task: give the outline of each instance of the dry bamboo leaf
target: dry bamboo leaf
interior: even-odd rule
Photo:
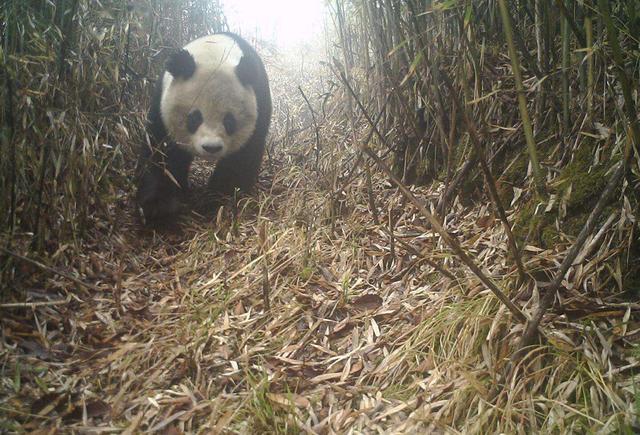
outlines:
[[[353,301],[351,305],[358,310],[375,310],[381,306],[383,302],[382,298],[376,294],[366,294],[359,297]]]
[[[234,310],[234,314],[237,315],[241,315],[245,313],[245,312],[244,306],[242,300],[238,300],[238,301],[235,306]]]
[[[430,356],[426,356],[415,369],[416,372],[423,373],[427,373],[434,369],[435,368],[435,364],[433,358]]]
[[[267,393],[266,396],[273,402],[280,405],[287,407],[295,406],[299,408],[305,408],[310,406],[310,401],[306,398],[302,396],[295,394],[287,394],[287,395],[272,393]]]
[[[324,373],[326,374],[319,375],[309,380],[313,383],[319,383],[340,378],[342,374],[340,373]]]
[[[144,411],[140,411],[131,421],[131,422],[127,428],[122,432],[122,435],[131,435],[135,433],[140,425],[141,422],[144,417]]]
[[[148,430],[152,432],[158,431],[163,429],[170,425],[171,423],[179,418],[187,412],[185,411],[179,411],[153,426],[153,427]],[[175,433],[175,428],[170,427],[166,429],[170,433]]]

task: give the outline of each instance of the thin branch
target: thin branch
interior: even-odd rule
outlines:
[[[315,133],[316,142],[315,151],[315,158],[316,156],[315,167],[317,171],[319,162],[319,155],[321,147],[320,140],[319,127],[316,120],[315,112],[308,99],[301,87],[302,86],[298,86],[298,89],[310,110],[314,127]]]
[[[52,306],[63,305],[69,303],[71,299],[71,295],[68,295],[66,299],[51,301],[28,302],[8,303],[0,304],[0,308],[4,309],[19,308],[30,308],[32,309],[37,307],[48,306]]]
[[[370,126],[371,126],[372,130],[385,145],[388,149],[392,149],[387,143],[384,137],[381,133],[377,127],[377,123],[372,120],[369,114],[358,98],[356,97],[354,92],[347,78],[338,61],[334,57],[334,65],[337,71],[340,78],[348,89],[351,94],[354,98],[357,105],[365,117]]]
[[[394,239],[408,251],[426,263],[435,270],[453,281],[457,281],[457,277],[451,272],[447,269],[427,257],[426,253],[426,249],[421,252],[416,249],[408,243],[400,238],[396,238]],[[386,228],[381,228],[391,236],[390,231]]]
[[[527,277],[518,246],[515,237],[512,232],[504,207],[500,199],[496,186],[496,181],[487,163],[485,155],[479,140],[477,131],[474,124],[468,116],[468,109],[463,110],[463,119],[476,153],[478,155],[481,166],[485,176],[486,183],[490,197],[493,202],[500,219],[507,235],[508,244],[513,256],[517,267],[521,283],[527,282]]]
[[[482,170],[485,176],[485,180],[489,193],[491,199],[507,234],[508,244],[516,263],[521,283],[527,282],[527,276],[516,240],[513,234],[505,211],[496,188],[496,181],[487,162],[479,137],[475,124],[470,118],[468,106],[454,98],[453,101],[454,107],[458,105],[462,105],[462,114],[465,127],[468,132],[474,151],[480,162]],[[449,79],[445,77],[443,80],[449,91],[452,96],[456,95],[453,85]]]

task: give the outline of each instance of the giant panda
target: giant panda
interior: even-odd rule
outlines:
[[[149,143],[141,148],[136,199],[144,222],[148,224],[172,221],[181,209],[181,204],[188,187],[188,174],[194,156],[215,163],[215,168],[209,180],[207,190],[219,201],[235,192],[236,188],[249,193],[256,182],[262,159],[271,117],[272,106],[268,79],[263,63],[254,49],[238,35],[225,32],[202,37],[191,42],[170,56],[153,94],[148,115]]]

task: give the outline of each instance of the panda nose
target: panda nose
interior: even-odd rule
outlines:
[[[222,150],[223,147],[221,145],[207,144],[205,145],[203,145],[202,148],[209,153],[213,154],[217,153]]]

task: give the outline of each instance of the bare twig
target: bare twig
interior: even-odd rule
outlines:
[[[316,122],[315,112],[308,99],[301,87],[302,86],[298,86],[298,89],[310,110],[314,127],[315,133],[316,142],[315,151],[315,166],[316,170],[318,170],[320,149],[321,149],[319,127],[317,121]]]
[[[489,194],[507,235],[508,244],[516,263],[521,283],[526,282],[527,278],[526,272],[522,261],[520,252],[515,237],[512,232],[504,207],[497,191],[496,181],[486,159],[475,124],[469,115],[469,110],[466,105],[462,104],[462,108],[463,122],[469,134],[474,151],[480,162],[481,168],[485,176],[485,179]],[[452,82],[445,77],[442,80],[449,89],[451,95],[456,95]],[[455,108],[460,102],[455,98],[453,102]]]
[[[342,184],[340,190],[344,190],[359,174],[354,175],[357,169],[362,161],[362,152],[358,149],[356,160],[352,168],[349,172],[345,178],[345,180]],[[367,143],[370,141],[374,133],[375,129],[386,109],[388,103],[392,93],[388,93],[382,108],[380,110],[375,120],[373,125],[370,129],[364,142]]]
[[[30,308],[32,309],[38,307],[63,305],[69,303],[71,299],[71,295],[68,295],[65,299],[52,301],[27,302],[12,303],[8,303],[0,304],[0,308],[4,309],[19,308]]]
[[[377,123],[372,120],[368,112],[362,104],[360,100],[356,95],[348,80],[346,75],[340,65],[338,61],[334,58],[334,66],[338,73],[338,75],[348,89],[350,93],[354,99],[358,107],[361,111],[365,117],[368,123],[372,129],[372,132],[376,134],[382,143],[384,143],[387,148],[391,149],[384,137],[381,133],[377,127]]]
[[[400,238],[394,238],[398,243],[411,253],[426,263],[431,267],[441,274],[454,281],[458,279],[449,270],[428,258],[425,251],[420,252],[412,246]],[[384,231],[389,233],[390,237],[392,237],[389,230],[385,228],[383,228]]]

